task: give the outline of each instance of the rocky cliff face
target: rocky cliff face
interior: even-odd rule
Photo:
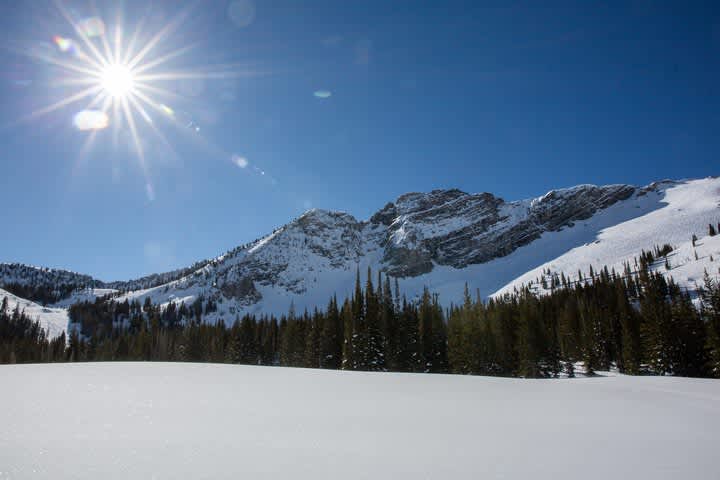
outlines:
[[[574,188],[552,191],[541,197],[522,201],[508,202],[489,193],[469,194],[456,189],[406,194],[387,204],[367,221],[359,221],[347,213],[312,210],[253,244],[238,248],[218,258],[201,262],[192,267],[128,282],[103,283],[85,276],[72,277],[81,284],[128,290],[145,289],[134,296],[150,295],[154,301],[162,302],[203,297],[226,300],[232,305],[230,312],[246,309],[262,300],[265,295],[302,295],[322,282],[330,283],[325,290],[332,291],[332,282],[354,277],[357,267],[366,265],[395,277],[408,278],[429,273],[440,265],[459,269],[507,255],[538,238],[545,232],[557,231],[642,191],[627,185],[594,186],[583,185]],[[7,272],[12,271],[17,279],[18,267],[0,267],[0,281],[11,277]]]
[[[495,258],[504,256],[536,239],[545,232],[558,230],[576,221],[588,218],[598,211],[633,195],[637,189],[626,185],[616,185],[601,187],[586,185],[569,189],[552,191],[542,197],[528,201],[507,202],[488,193],[470,195],[456,190],[434,191],[428,194],[406,194],[386,206],[369,220],[387,226],[384,261],[386,271],[395,276],[406,277],[431,272],[434,264],[445,265],[461,268],[471,264],[483,263]]]

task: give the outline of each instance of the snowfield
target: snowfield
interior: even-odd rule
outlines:
[[[720,381],[700,379],[614,376],[561,380],[532,380],[440,375],[380,374],[229,365],[138,363],[0,365],[0,426],[0,479],[120,479],[235,478],[350,479],[641,479],[718,479],[716,452],[720,436]]]

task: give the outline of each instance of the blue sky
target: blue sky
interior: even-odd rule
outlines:
[[[62,83],[73,75],[47,60],[68,61],[52,40],[55,35],[83,44],[53,3],[38,0],[24,5],[0,5],[0,25],[5,36],[0,77],[0,196],[4,228],[0,240],[0,260],[72,269],[110,281],[183,266],[257,238],[312,207],[346,210],[362,220],[403,192],[455,187],[471,192],[489,191],[509,200],[541,195],[549,189],[583,183],[646,183],[658,179],[718,175],[720,137],[720,12],[715,2],[531,2],[248,0],[198,2],[187,17],[148,54],[145,62],[187,45],[194,46],[151,71],[165,73],[192,72],[193,78],[157,79],[151,101],[172,107],[172,119],[148,108],[152,126],[134,112],[146,167],[141,166],[127,121],[96,132],[91,147],[82,149],[92,132],[77,130],[72,117],[87,106],[89,98],[28,119],[28,115],[76,93],[80,87]],[[114,2],[98,0],[94,10],[89,2],[64,2],[71,19],[98,18],[114,33],[120,9],[125,42],[139,25],[141,46],[178,14],[178,2],[126,1],[119,10]],[[332,93],[325,99],[314,95],[318,90]],[[240,169],[238,156],[248,163]]]

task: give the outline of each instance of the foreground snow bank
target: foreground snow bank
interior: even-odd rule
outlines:
[[[102,363],[0,366],[0,479],[51,478],[57,479],[132,478],[278,478],[311,479],[337,478],[522,479],[637,479],[718,478],[715,451],[720,439],[720,381],[677,378],[620,376],[566,380],[532,380],[434,375],[374,374],[227,365],[180,364]]]

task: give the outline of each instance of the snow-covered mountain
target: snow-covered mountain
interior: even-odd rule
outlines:
[[[458,190],[436,190],[429,193],[408,193],[389,203],[367,220],[361,221],[346,213],[313,209],[262,239],[187,268],[134,281],[107,283],[79,276],[82,287],[60,302],[63,307],[77,300],[115,292],[119,299],[151,299],[154,303],[191,302],[199,298],[215,300],[219,308],[210,317],[232,319],[240,313],[286,313],[292,304],[297,309],[323,307],[334,293],[341,298],[351,292],[358,269],[364,278],[367,267],[399,279],[401,290],[411,298],[426,286],[438,293],[443,303],[459,301],[465,283],[487,295],[505,293],[522,284],[539,286],[539,279],[547,270],[575,277],[578,271],[606,265],[616,267],[656,245],[669,244],[675,246],[668,274],[692,288],[706,270],[717,275],[720,258],[720,237],[707,237],[708,225],[720,222],[720,178],[707,178],[698,180],[657,182],[642,188],[628,185],[584,185],[552,191],[538,198],[508,202],[489,193],[468,194]],[[0,287],[10,278],[16,283],[51,282],[55,271],[28,267],[1,265]],[[699,239],[693,248],[691,238],[694,233]]]

